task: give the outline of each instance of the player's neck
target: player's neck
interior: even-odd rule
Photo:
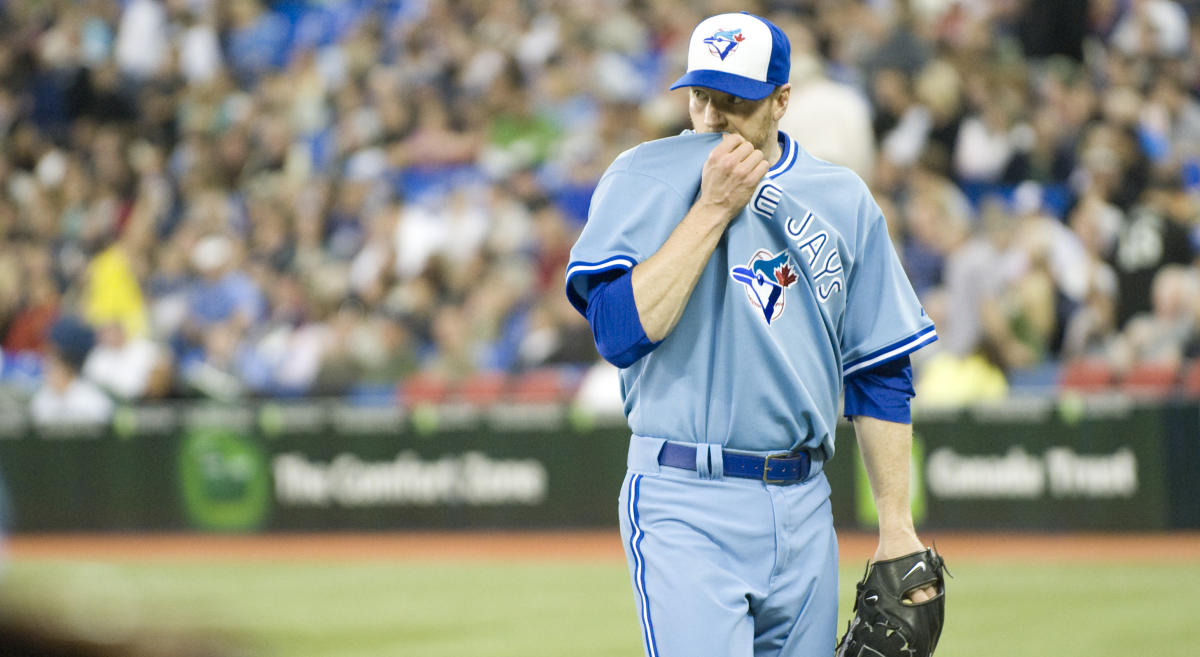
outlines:
[[[782,155],[783,151],[781,143],[781,137],[777,127],[770,130],[762,148],[763,153],[767,162],[773,167],[778,161]]]

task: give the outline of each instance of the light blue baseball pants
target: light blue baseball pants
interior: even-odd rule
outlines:
[[[776,485],[748,479],[721,477],[721,451],[714,447],[704,459],[698,458],[699,471],[660,466],[656,460],[664,440],[634,436],[631,440],[627,473],[619,499],[621,533],[631,576],[644,650],[647,657],[830,657],[835,649],[837,610],[837,544],[829,499],[830,487],[821,471],[800,484]]]

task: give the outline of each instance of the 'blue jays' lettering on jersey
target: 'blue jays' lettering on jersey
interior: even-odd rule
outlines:
[[[850,170],[813,158],[781,132],[782,153],[742,212],[733,219],[700,278],[677,325],[657,349],[620,372],[626,413],[634,434],[758,451],[821,448],[831,457],[843,376],[916,350],[937,338],[932,323],[924,314],[891,246],[883,216],[863,182]],[[567,295],[582,313],[591,286],[636,265],[659,249],[698,196],[702,166],[721,134],[686,134],[642,144],[622,154],[603,176],[593,196],[588,222],[572,251],[567,273]]]

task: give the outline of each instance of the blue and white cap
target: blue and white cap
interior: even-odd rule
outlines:
[[[687,72],[669,88],[674,89],[687,86],[696,86],[714,89],[747,99],[756,100],[766,97],[777,87],[789,82],[790,66],[790,42],[781,29],[766,19],[743,12],[716,15],[703,20],[693,31],[689,44]]]

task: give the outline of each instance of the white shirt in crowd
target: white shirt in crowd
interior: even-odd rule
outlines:
[[[98,384],[119,398],[129,400],[140,398],[145,394],[151,376],[161,357],[160,347],[152,341],[144,338],[128,339],[118,346],[99,343],[91,350],[84,365],[83,372],[87,379]]]
[[[47,385],[42,386],[32,398],[30,408],[35,424],[94,424],[107,422],[111,416],[114,409],[114,402],[95,384],[77,376],[65,389],[60,392]]]

